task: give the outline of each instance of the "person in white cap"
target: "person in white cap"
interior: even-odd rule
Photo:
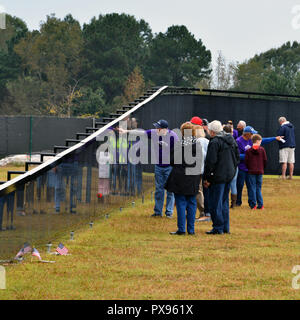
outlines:
[[[213,224],[213,229],[205,233],[210,235],[230,233],[229,220],[229,197],[230,183],[234,177],[236,172],[237,166],[239,162],[239,153],[236,141],[231,134],[227,134],[223,131],[223,127],[220,121],[215,120],[208,125],[208,128],[211,139],[208,147],[203,178],[205,187],[210,189],[209,193],[211,216]]]

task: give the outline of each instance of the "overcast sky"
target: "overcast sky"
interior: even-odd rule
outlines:
[[[153,33],[165,32],[170,25],[185,25],[192,34],[198,39],[202,39],[203,43],[212,52],[214,61],[220,49],[228,61],[237,61],[242,62],[258,53],[262,52],[274,47],[278,47],[288,41],[300,41],[300,0],[171,0],[50,0],[0,0],[0,10],[4,8],[7,13],[22,18],[26,23],[30,30],[39,28],[40,22],[46,19],[46,14],[55,13],[57,17],[62,18],[70,12],[81,24],[88,23],[93,16],[114,12],[134,15],[138,20],[143,19],[149,23]]]

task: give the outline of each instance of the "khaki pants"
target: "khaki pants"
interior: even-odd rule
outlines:
[[[204,211],[204,198],[203,189],[202,180],[202,176],[201,174],[200,179],[199,192],[196,197],[197,205],[198,211],[199,209],[200,216],[199,216],[200,218],[205,216]]]

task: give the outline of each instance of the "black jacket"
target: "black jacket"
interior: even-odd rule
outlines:
[[[233,179],[236,172],[237,166],[239,162],[239,152],[237,144],[235,140],[232,135],[222,132],[211,139],[208,148],[205,163],[204,171],[203,180],[206,180],[212,184],[227,183]]]
[[[201,144],[196,142],[195,138],[191,139],[185,139],[181,141],[176,143],[170,154],[170,162],[173,167],[171,172],[165,185],[165,189],[170,192],[177,194],[185,195],[190,196],[198,194],[199,190],[200,180],[201,167],[202,151]],[[192,164],[192,158],[187,158],[188,156],[197,157],[197,161]],[[180,155],[176,162],[182,162],[179,164],[175,163],[175,159],[176,155]],[[180,148],[183,153],[180,154]],[[185,151],[186,155],[183,155]]]

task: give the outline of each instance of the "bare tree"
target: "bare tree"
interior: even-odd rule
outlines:
[[[235,81],[236,69],[236,63],[232,62],[227,63],[226,59],[220,50],[219,52],[218,50],[218,55],[216,60],[216,64],[214,69],[213,78],[214,76],[213,83],[213,87],[216,89],[222,90],[226,90],[230,89],[233,85]]]

